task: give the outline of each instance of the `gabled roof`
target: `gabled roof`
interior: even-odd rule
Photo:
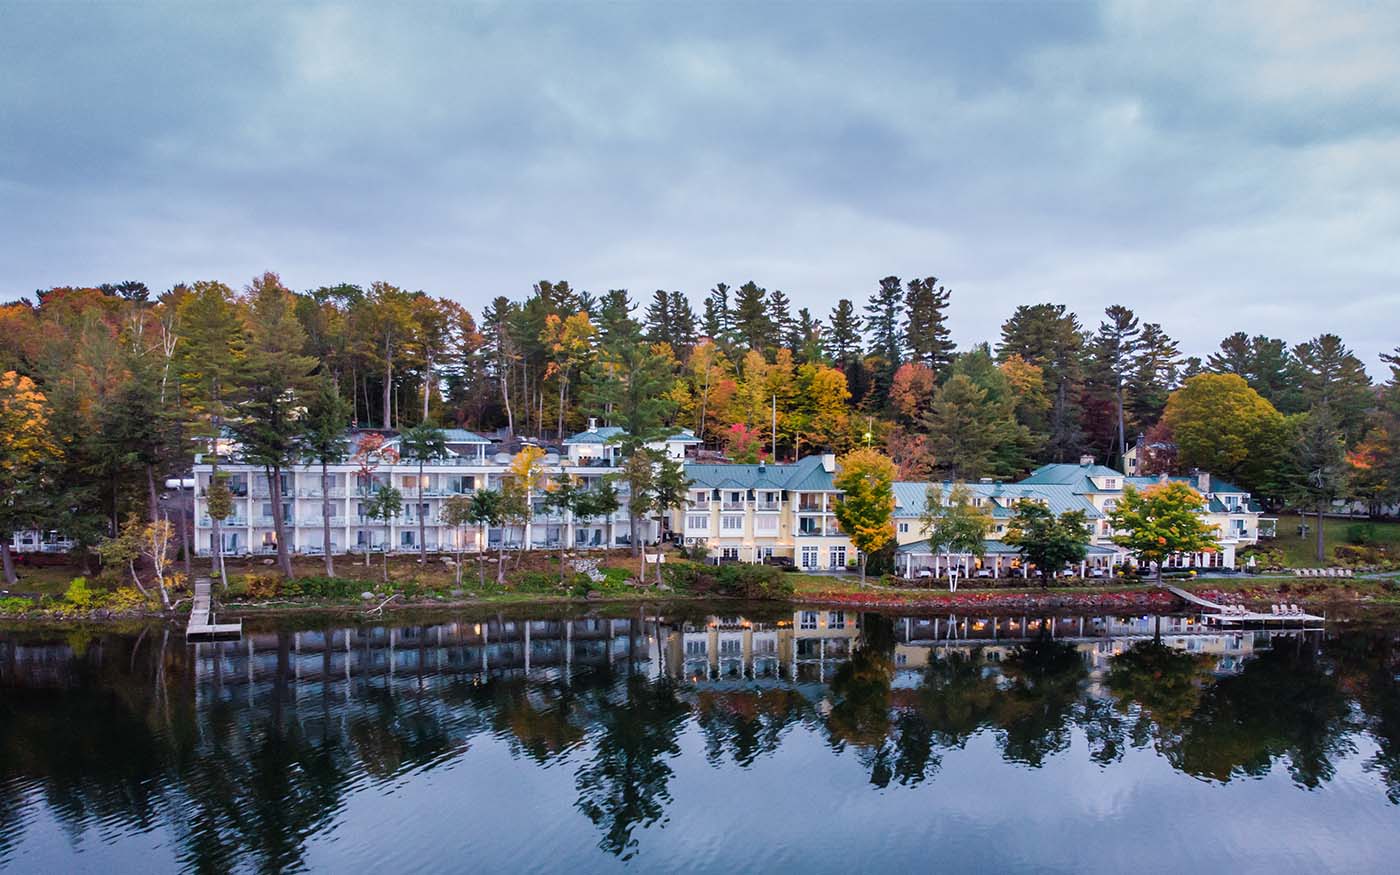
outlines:
[[[685,475],[692,480],[692,488],[796,490],[807,491],[833,491],[832,475],[824,470],[820,456],[811,456],[790,464],[706,464],[686,463]]]
[[[449,444],[484,444],[489,445],[491,441],[469,430],[458,428],[449,428],[442,430],[445,436],[445,442]]]
[[[1123,472],[1097,464],[1086,465],[1082,464],[1052,463],[1037,468],[1020,483],[1024,483],[1084,486],[1093,489],[1087,478],[1095,477],[1122,478]]]
[[[703,442],[689,429],[681,429],[674,432],[659,441],[665,443],[699,444]]]
[[[568,438],[564,441],[564,445],[599,444],[614,443],[616,438],[625,435],[625,430],[620,427],[612,426],[602,426],[594,429],[583,431]]]
[[[984,508],[995,518],[1008,518],[1014,515],[1014,509],[1008,506],[1024,498],[1043,501],[1052,512],[1058,514],[1072,510],[1083,511],[1088,519],[1100,519],[1104,515],[1071,486],[1021,483],[973,483],[965,484],[973,495],[985,499]],[[950,484],[900,481],[894,484],[896,505],[894,518],[919,518],[924,512],[928,488],[932,485],[946,496]],[[994,498],[1003,504],[993,504]]]

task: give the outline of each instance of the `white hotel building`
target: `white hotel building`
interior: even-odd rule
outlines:
[[[387,432],[379,463],[367,479],[350,457],[367,431],[351,432],[346,460],[329,466],[324,486],[320,464],[308,461],[287,467],[280,476],[285,531],[293,553],[315,555],[323,551],[323,491],[331,503],[331,548],[334,553],[418,551],[420,516],[425,524],[424,540],[429,551],[497,549],[556,549],[562,542],[576,549],[628,546],[631,542],[624,483],[617,483],[622,510],[603,518],[578,519],[547,511],[540,504],[542,493],[533,497],[534,513],[525,526],[494,527],[484,533],[476,527],[453,528],[441,521],[442,506],[451,496],[468,495],[479,489],[499,489],[509,474],[513,454],[492,451],[492,441],[464,429],[446,429],[448,458],[424,463],[421,483],[417,461],[398,458],[399,436]],[[270,484],[262,467],[239,460],[236,448],[230,448],[219,467],[234,495],[234,513],[221,524],[222,550],[227,555],[269,554],[277,552]],[[569,472],[585,485],[594,486],[618,470],[616,439],[622,430],[590,423],[590,428],[564,441],[564,453],[547,451],[541,461],[546,478]],[[200,458],[194,467],[196,544],[199,555],[210,555],[214,545],[213,522],[208,515],[207,492],[214,466]],[[402,514],[386,523],[363,513],[374,491],[388,484],[400,490],[404,499]],[[699,441],[684,430],[652,446],[682,459],[686,447]],[[642,523],[642,537],[649,543],[658,538],[658,522],[651,520]]]

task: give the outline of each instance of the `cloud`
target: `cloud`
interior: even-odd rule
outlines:
[[[864,297],[884,274],[937,275],[954,289],[954,332],[962,343],[992,337],[1016,303],[1062,300],[1092,325],[1105,304],[1122,301],[1202,355],[1234,329],[1302,339],[1325,328],[1339,332],[1375,366],[1400,315],[1400,174],[1399,11],[1381,4],[1107,4],[726,5],[237,6],[233,7],[8,5],[0,13],[0,197],[5,201],[0,298],[51,285],[139,278],[156,287],[202,276],[239,282],[269,267],[297,286],[381,278],[461,299],[472,308],[551,276],[585,288],[682,289],[697,298],[716,282],[753,279],[825,314],[840,296]]]

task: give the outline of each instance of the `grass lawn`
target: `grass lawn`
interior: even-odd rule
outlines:
[[[1261,542],[1261,546],[1266,546],[1281,552],[1286,567],[1317,567],[1338,564],[1333,561],[1318,563],[1315,554],[1315,532],[1316,518],[1311,516],[1306,519],[1308,527],[1307,536],[1301,537],[1297,534],[1300,518],[1295,514],[1280,514],[1277,526],[1277,537],[1271,541]],[[1333,518],[1324,518],[1325,547],[1330,560],[1336,546],[1348,543],[1347,532],[1349,528],[1365,521]],[[1375,521],[1370,523],[1374,530],[1376,544],[1389,546],[1400,551],[1400,522]]]

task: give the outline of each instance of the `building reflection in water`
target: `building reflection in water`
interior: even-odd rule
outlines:
[[[517,759],[571,768],[577,812],[594,825],[601,850],[624,858],[638,852],[640,833],[666,819],[682,736],[698,731],[711,766],[747,768],[761,757],[776,755],[796,727],[822,738],[835,754],[852,750],[874,786],[928,782],[973,736],[989,732],[1005,762],[1034,769],[1082,737],[1095,764],[1113,764],[1130,748],[1150,749],[1183,773],[1218,782],[1262,774],[1281,761],[1301,788],[1325,784],[1364,733],[1378,752],[1364,766],[1400,804],[1400,701],[1396,630],[1321,632],[1222,632],[1191,617],[979,615],[901,616],[806,608],[778,614],[687,616],[638,612],[622,617],[519,619],[496,616],[420,624],[252,630],[241,641],[184,645],[176,633],[153,627],[134,635],[83,632],[0,635],[0,865],[16,839],[13,825],[39,785],[76,836],[89,823],[167,824],[190,865],[217,869],[249,853],[265,868],[297,868],[308,839],[333,821],[345,797],[369,779],[383,781],[467,758],[480,738],[500,739]]]

